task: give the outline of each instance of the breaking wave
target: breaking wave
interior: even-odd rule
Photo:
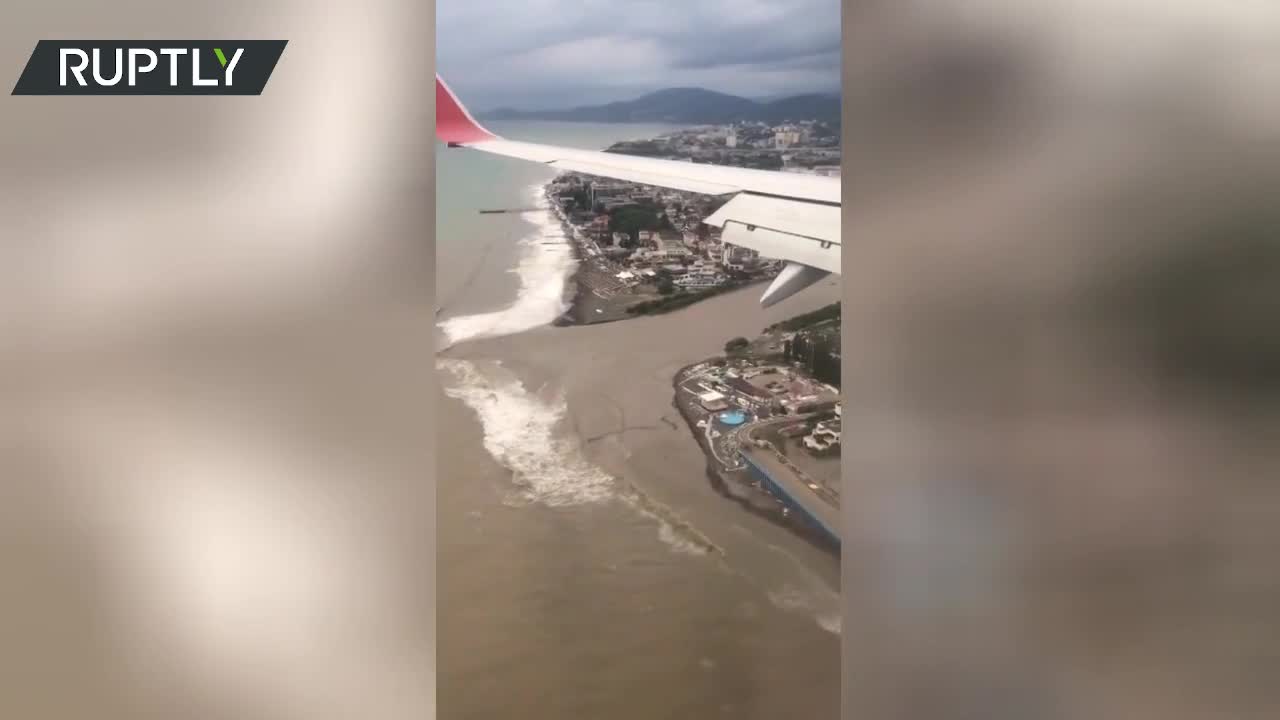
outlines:
[[[528,391],[519,380],[500,368],[484,373],[473,363],[461,360],[439,359],[438,368],[453,375],[457,383],[445,383],[446,395],[462,401],[477,414],[482,425],[484,446],[491,456],[510,471],[523,499],[551,506],[565,506],[597,502],[613,497],[613,482],[610,476],[587,461],[577,446],[556,429],[568,411],[563,399],[546,400]]]
[[[628,483],[619,497],[641,515],[658,524],[659,529],[658,536],[661,541],[676,552],[703,556],[711,554],[724,556],[724,550],[667,506],[652,499],[633,485]]]
[[[770,602],[776,607],[785,611],[809,614],[822,629],[833,634],[840,635],[842,630],[842,615],[839,605],[839,595],[822,590],[815,586],[805,590],[787,583],[782,588],[767,592]]]
[[[562,397],[547,399],[528,391],[518,378],[499,366],[483,369],[465,359],[437,359],[437,368],[455,380],[444,384],[446,394],[465,403],[477,415],[483,429],[483,444],[490,455],[511,472],[516,488],[515,494],[502,500],[508,507],[534,503],[559,507],[588,504],[613,499],[620,500],[640,515],[657,524],[657,538],[674,552],[695,555],[723,555],[724,551],[699,531],[665,506],[655,502],[627,482],[619,486],[613,477],[587,459],[572,436],[557,430],[567,415],[567,405]]]
[[[528,214],[524,217],[536,226],[535,230],[519,242],[522,249],[516,266],[509,271],[519,275],[520,285],[516,299],[506,308],[495,311],[448,318],[439,323],[448,347],[469,340],[513,334],[549,324],[569,309],[571,300],[568,285],[577,265],[571,246],[565,237],[562,221],[545,195],[543,183],[528,187],[529,198],[533,205],[548,211]]]

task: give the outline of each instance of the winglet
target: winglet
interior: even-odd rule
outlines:
[[[808,287],[821,280],[830,274],[826,271],[799,263],[789,262],[774,280],[760,299],[761,306],[767,308]]]
[[[450,144],[466,144],[498,139],[496,135],[487,130],[474,119],[439,75],[436,74],[436,136],[442,142]]]

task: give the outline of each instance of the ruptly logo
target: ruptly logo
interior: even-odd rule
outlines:
[[[89,41],[41,40],[37,44],[13,90],[14,95],[261,95],[286,45],[286,40],[199,41]]]

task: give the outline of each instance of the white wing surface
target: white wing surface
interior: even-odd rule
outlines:
[[[757,251],[763,256],[786,261],[787,265],[762,296],[761,305],[770,306],[833,273],[839,274],[841,250],[840,223],[841,181],[835,178],[640,157],[507,140],[487,130],[477,122],[438,75],[436,79],[436,135],[451,147],[461,147],[548,165],[561,170],[708,195],[729,197],[729,201],[703,222],[722,229],[722,241]]]

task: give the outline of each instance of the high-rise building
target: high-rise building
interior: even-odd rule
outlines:
[[[785,128],[775,132],[774,141],[775,147],[780,148],[784,148],[799,144],[801,140],[800,133],[791,128]]]

